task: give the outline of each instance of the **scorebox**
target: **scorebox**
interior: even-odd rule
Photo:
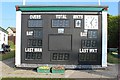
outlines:
[[[84,66],[93,67],[91,66],[107,67],[107,10],[108,6],[90,6],[84,5],[86,6],[16,6],[16,58],[15,65],[18,67],[37,67],[41,65],[50,65],[48,66],[57,65],[61,65],[65,67],[66,68],[77,68],[75,67],[83,68],[80,66]]]

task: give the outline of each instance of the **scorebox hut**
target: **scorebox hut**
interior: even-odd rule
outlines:
[[[30,67],[47,66],[45,65],[50,66],[60,65],[65,67],[66,68],[73,68],[71,69],[78,68],[85,68],[82,66],[86,66],[88,68],[103,68],[107,67],[107,11],[108,7],[106,6],[90,6],[84,5],[86,6],[16,6],[16,50],[15,63],[16,67]]]

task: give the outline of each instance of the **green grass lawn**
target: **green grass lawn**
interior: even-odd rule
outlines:
[[[8,52],[7,52],[4,54],[1,53],[0,56],[0,61],[3,60],[15,57],[15,50],[12,51]]]
[[[109,52],[107,56],[108,58],[107,62],[110,63],[116,64],[120,63],[120,60],[118,60],[118,56],[113,54],[112,53],[111,51],[110,54]]]

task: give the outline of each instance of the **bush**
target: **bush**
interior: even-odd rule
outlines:
[[[117,48],[118,46],[118,21],[119,17],[117,16],[108,15],[108,47],[111,48]]]
[[[11,49],[15,50],[15,46],[13,42],[9,40],[8,43],[9,44]]]

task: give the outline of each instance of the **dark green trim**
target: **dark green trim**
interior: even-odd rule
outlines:
[[[0,30],[8,34],[8,30],[7,32],[4,28],[0,27]]]
[[[52,11],[53,12],[54,11],[58,12],[59,11],[100,11],[104,10],[104,8],[108,7],[106,6],[102,7],[104,6],[15,6],[20,8],[17,10],[22,11],[39,11],[43,12]]]

